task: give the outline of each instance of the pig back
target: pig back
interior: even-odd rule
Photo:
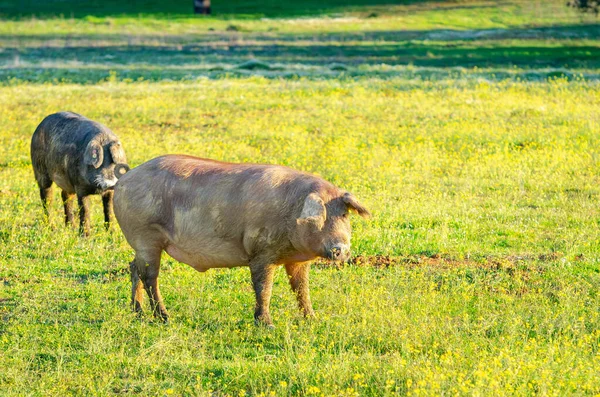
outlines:
[[[118,140],[112,131],[103,125],[78,114],[71,112],[60,112],[48,116],[42,121],[34,133],[32,141],[32,150],[38,150],[43,151],[48,156],[53,156],[82,153],[82,150],[92,138],[99,138],[99,143],[106,143]]]

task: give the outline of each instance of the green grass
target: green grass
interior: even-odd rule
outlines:
[[[142,13],[129,2],[104,2],[103,12],[91,18],[95,2],[44,2],[35,18],[27,15],[29,3],[0,1],[0,12],[7,18],[0,25],[0,379],[0,395],[197,395],[201,396],[370,395],[595,395],[600,393],[600,200],[599,29],[594,20],[582,20],[559,0],[543,8],[541,2],[415,2],[397,5],[379,3],[303,2],[279,11],[277,1],[260,8],[249,2],[214,2],[214,18],[185,16],[188,4],[156,1]],[[69,109],[107,124],[121,137],[132,167],[163,153],[186,153],[224,160],[276,163],[315,173],[354,193],[374,213],[371,221],[353,217],[353,264],[337,267],[313,265],[310,286],[318,319],[308,322],[300,317],[283,271],[277,273],[271,308],[276,330],[254,327],[252,317],[254,302],[248,269],[213,270],[200,274],[164,255],[160,281],[171,321],[167,326],[130,314],[128,264],[133,254],[117,227],[106,233],[101,226],[101,202],[93,199],[93,235],[86,240],[63,226],[59,193],[55,192],[49,223],[44,221],[29,157],[29,142],[36,125],[49,113]],[[262,68],[237,67],[255,58]]]

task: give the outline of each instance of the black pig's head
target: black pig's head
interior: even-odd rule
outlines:
[[[119,178],[125,174],[129,169],[124,151],[119,141],[112,141],[102,145],[99,140],[92,139],[88,144],[85,150],[83,162],[81,170],[82,176],[90,185],[95,187],[99,191],[103,191],[113,188]]]

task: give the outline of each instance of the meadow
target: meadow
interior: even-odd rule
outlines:
[[[443,2],[310,1],[281,7],[279,2],[213,2],[213,17],[193,17],[185,4],[162,1],[134,2],[12,1],[0,0],[0,205],[0,395],[164,395],[221,396],[538,395],[600,395],[600,124],[599,105],[600,24],[565,7],[563,1],[465,1]],[[167,326],[153,320],[148,312],[140,319],[129,311],[129,262],[134,254],[117,227],[104,231],[100,198],[93,199],[93,232],[88,239],[63,226],[61,198],[55,190],[50,219],[44,220],[29,156],[30,135],[46,114],[70,109],[110,126],[121,139],[132,167],[164,153],[183,153],[235,162],[276,163],[315,173],[352,192],[374,213],[370,220],[353,217],[353,258],[346,264],[315,263],[311,273],[311,295],[318,318],[308,322],[301,317],[283,271],[277,272],[271,307],[275,330],[254,326],[252,315],[254,300],[248,268],[199,272],[164,255],[159,281],[171,319]]]

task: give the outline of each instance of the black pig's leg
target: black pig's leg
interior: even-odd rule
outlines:
[[[34,171],[34,175],[39,187],[40,195],[45,216],[48,218],[49,214],[48,208],[49,208],[52,202],[52,180],[46,170],[45,166],[42,164],[36,164],[34,161],[33,165]]]
[[[61,196],[63,203],[65,215],[65,225],[75,226],[74,213],[74,195],[70,194],[63,190],[61,192]]]
[[[79,230],[80,234],[87,237],[90,233],[90,224],[89,201],[89,196],[85,195],[85,196],[77,194],[79,208],[80,226]]]
[[[52,187],[51,185],[47,187],[40,187],[40,196],[42,203],[44,213],[47,218],[49,217],[49,212],[48,208],[51,206],[52,202]]]
[[[49,213],[48,209],[52,203],[52,181],[49,176],[41,175],[35,175],[39,186],[40,196],[44,213],[47,218],[49,217]]]
[[[104,213],[104,219],[106,231],[110,228],[110,223],[114,216],[113,204],[113,200],[114,190],[108,190],[102,194],[102,198]]]

